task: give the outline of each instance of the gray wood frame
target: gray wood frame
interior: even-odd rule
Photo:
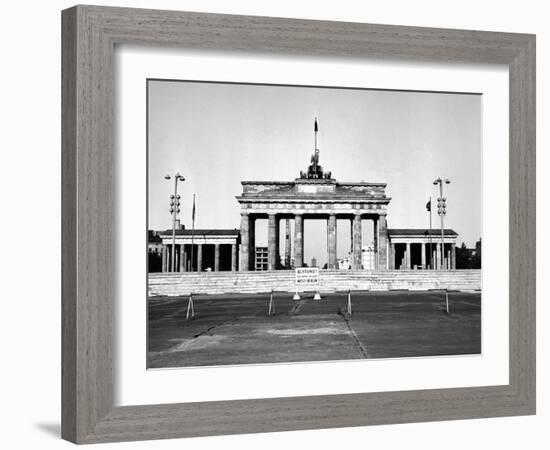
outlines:
[[[278,431],[533,414],[535,410],[535,39],[534,35],[241,16],[86,6],[76,6],[62,12],[62,236],[62,437],[70,441],[83,443]],[[420,60],[502,64],[509,66],[510,94],[510,286],[510,368],[510,383],[500,386],[250,400],[114,407],[112,358],[114,270],[112,259],[113,229],[113,50],[116,43],[137,43],[205,49],[255,51],[362,58],[367,57],[403,58]]]

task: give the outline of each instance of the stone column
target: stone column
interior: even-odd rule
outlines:
[[[239,271],[246,271],[250,270],[250,251],[251,253],[250,244],[250,219],[249,214],[245,213],[241,213],[241,224],[240,235],[241,239],[240,252],[240,260]]]
[[[329,232],[328,221],[327,219],[326,236],[326,244],[327,262],[327,269],[328,267],[328,263],[329,245]]]
[[[351,220],[350,221],[350,259],[351,259],[350,263],[353,264],[353,237],[354,227],[354,223],[353,219]]]
[[[185,264],[186,266],[185,257],[184,244],[180,244],[180,248],[179,267],[179,271],[181,272],[185,272]]]
[[[280,246],[280,217],[277,215],[275,219],[275,270],[279,269],[281,265]]]
[[[294,252],[294,264],[297,269],[303,266],[303,216],[298,213],[295,217],[295,229]]]
[[[277,270],[278,254],[278,248],[279,232],[278,234],[279,226],[277,216],[274,214],[269,214],[268,219],[268,270]]]
[[[217,272],[221,269],[219,269],[220,257],[220,244],[218,243],[217,242],[214,246],[215,251],[214,256],[214,271]]]
[[[291,255],[291,248],[290,227],[290,219],[285,219],[285,259],[284,263],[286,269],[290,269]]]
[[[387,251],[388,247],[388,236],[386,216],[384,215],[380,215],[378,221],[378,270],[385,270],[389,268]]]
[[[255,270],[256,245],[255,244],[255,217],[251,215],[250,217],[249,234],[249,250],[250,254],[249,259],[251,267],[250,271],[251,270]]]
[[[360,270],[362,266],[362,230],[361,215],[356,213],[353,220],[353,233],[352,237],[353,243],[353,256],[352,269],[356,270]]]
[[[379,267],[379,228],[378,217],[376,217],[372,219],[373,227],[373,237],[374,257],[374,268],[376,271]]]
[[[426,269],[426,245],[427,244],[423,243],[421,245],[421,263],[424,270]]]
[[[232,244],[231,245],[231,271],[236,271],[237,269],[237,245],[238,244],[234,243]]]
[[[394,270],[395,268],[395,245],[394,243],[390,243],[389,260],[389,268],[390,270]]]
[[[411,246],[409,242],[407,242],[406,245],[406,257],[405,268],[407,269],[411,269]]]
[[[202,270],[202,260],[203,248],[203,244],[198,244],[197,247],[197,272],[201,272]]]
[[[456,270],[456,245],[454,244],[452,244],[451,249],[451,268],[452,270]]]
[[[328,235],[328,269],[337,269],[337,223],[336,216],[332,213],[329,217],[327,225]]]
[[[163,245],[162,250],[162,272],[167,272],[167,246],[165,245]]]

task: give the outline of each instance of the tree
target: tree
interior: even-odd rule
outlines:
[[[476,243],[475,251],[473,253],[471,261],[471,268],[476,269],[481,269],[482,248],[481,243],[481,237]]]
[[[464,241],[461,246],[456,248],[456,269],[470,269],[472,264],[472,250],[467,248]]]
[[[460,247],[456,247],[456,269],[481,269],[481,238],[476,244],[475,249],[471,249],[467,248],[464,241]]]

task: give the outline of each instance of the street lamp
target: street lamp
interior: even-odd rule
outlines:
[[[185,179],[179,172],[174,175],[174,194],[170,195],[170,212],[172,215],[172,240],[171,263],[171,271],[175,273],[175,234],[177,219],[178,215],[180,211],[180,202],[181,196],[177,193],[178,181],[185,181]],[[167,180],[171,180],[171,176],[167,174],[164,178]]]
[[[446,199],[443,195],[443,184],[450,184],[450,179],[445,179],[438,178],[432,183],[435,185],[439,185],[440,195],[437,200],[438,200],[438,214],[441,220],[441,247],[440,268],[443,269],[444,267],[443,263],[444,259],[444,217],[446,214]]]

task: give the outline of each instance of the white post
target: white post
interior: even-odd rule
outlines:
[[[273,294],[274,296],[273,290],[273,288],[270,293],[270,298],[268,312],[268,316],[270,316],[273,314],[275,314],[275,308]]]
[[[194,318],[195,314],[194,311],[193,298],[191,293],[189,296],[189,297],[186,314],[186,320],[188,320],[191,315],[191,318]]]

